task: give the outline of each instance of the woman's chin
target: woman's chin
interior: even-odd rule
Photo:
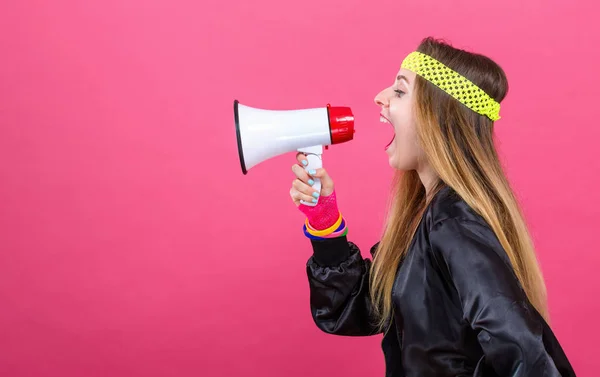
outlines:
[[[386,154],[388,155],[388,159],[389,165],[393,168],[395,168],[396,162],[395,149],[393,144],[386,149]]]
[[[402,160],[400,156],[398,156],[398,151],[396,147],[397,147],[395,142],[393,142],[386,150],[386,152],[388,156],[388,162],[390,166],[391,167],[395,169],[402,170],[403,170],[404,166],[402,166]]]

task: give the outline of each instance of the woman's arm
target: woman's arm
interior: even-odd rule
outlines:
[[[313,318],[317,326],[323,331],[330,334],[354,336],[365,336],[379,333],[374,324],[375,320],[372,314],[372,307],[369,292],[369,273],[371,260],[362,257],[359,248],[344,236],[325,240],[311,240],[314,253],[308,261],[307,266],[307,272],[310,289],[310,305]],[[372,255],[377,245],[370,250]]]

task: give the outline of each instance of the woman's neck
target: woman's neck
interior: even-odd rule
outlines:
[[[436,186],[439,181],[439,177],[433,169],[429,164],[424,164],[418,168],[417,172],[422,183],[426,191],[427,198],[430,198]]]

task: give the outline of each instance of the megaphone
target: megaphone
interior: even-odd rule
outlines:
[[[234,100],[234,115],[239,158],[242,171],[244,175],[253,167],[264,161],[281,154],[294,151],[303,153],[307,155],[308,163],[304,170],[318,169],[322,167],[322,160],[323,148],[333,144],[338,144],[352,140],[354,133],[354,117],[349,107],[332,107],[328,103],[325,107],[290,110],[270,110],[255,108],[240,104],[238,100]],[[313,186],[319,193],[321,188],[320,178],[312,178],[315,182]],[[304,205],[313,206],[318,203],[301,201]]]

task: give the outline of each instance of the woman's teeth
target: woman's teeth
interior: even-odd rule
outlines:
[[[380,117],[380,122],[385,123],[390,123],[385,117],[381,116]]]

